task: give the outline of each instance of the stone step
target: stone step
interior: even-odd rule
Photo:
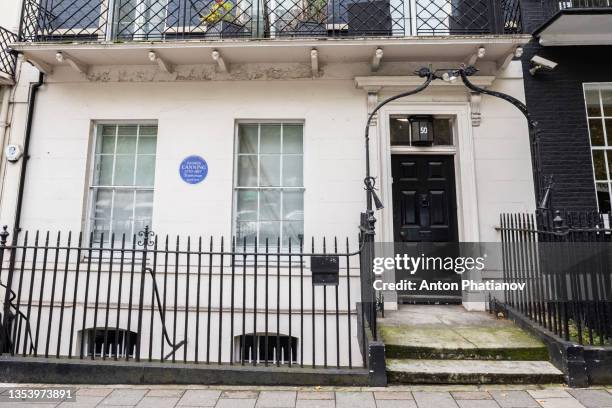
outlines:
[[[564,381],[563,373],[547,361],[496,361],[474,360],[435,360],[413,359],[387,359],[387,374],[389,383],[416,384],[537,384],[560,383]]]
[[[385,345],[386,357],[392,359],[417,359],[440,360],[501,360],[524,361],[548,361],[549,356],[547,347],[542,344],[537,345],[510,347],[464,347],[450,348],[417,346],[401,344],[387,344]]]

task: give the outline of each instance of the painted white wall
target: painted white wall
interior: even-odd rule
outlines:
[[[24,199],[23,229],[81,230],[89,182],[88,153],[90,148],[92,120],[130,120],[157,119],[159,127],[153,222],[153,228],[159,233],[227,236],[231,235],[234,132],[235,119],[300,119],[305,121],[304,134],[305,236],[341,236],[356,235],[359,214],[363,206],[363,191],[360,183],[363,176],[362,125],[358,118],[365,116],[365,102],[361,92],[355,89],[351,81],[329,81],[319,84],[308,82],[265,82],[149,83],[53,83],[40,90],[33,130]],[[196,185],[185,184],[179,177],[178,166],[183,159],[192,154],[202,155],[209,163],[209,175],[205,181]],[[2,222],[10,221],[12,208],[2,208]]]
[[[1,26],[13,32],[17,32],[19,25],[19,21],[21,10],[22,4],[22,0],[5,0],[0,3],[0,26]]]

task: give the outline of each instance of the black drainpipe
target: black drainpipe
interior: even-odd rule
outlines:
[[[21,229],[21,219],[25,181],[27,169],[27,165],[29,160],[29,148],[37,94],[39,89],[44,83],[44,74],[41,72],[37,83],[31,83],[30,87],[28,107],[28,112],[26,130],[24,141],[23,163],[21,167],[20,178],[14,223],[13,230],[13,242],[16,242],[17,236]]]

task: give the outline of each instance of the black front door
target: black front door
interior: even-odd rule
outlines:
[[[394,240],[396,244],[396,252],[407,252],[412,256],[419,256],[424,253],[428,256],[452,256],[457,249],[457,219],[454,168],[454,157],[450,155],[392,155]],[[432,303],[456,303],[461,301],[461,290],[418,290],[398,293],[402,302]],[[419,288],[422,281],[450,283],[460,281],[460,276],[453,272],[434,270],[422,270],[413,275],[403,271],[396,271],[396,281],[402,279],[414,281]]]

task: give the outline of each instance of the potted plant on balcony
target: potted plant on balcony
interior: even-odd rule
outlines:
[[[242,35],[244,32],[244,26],[240,24],[236,15],[236,8],[231,0],[215,0],[208,14],[201,16],[202,23],[206,25],[206,36],[223,37],[234,37]]]
[[[327,36],[326,22],[327,18],[327,4],[328,0],[304,0],[301,7],[294,12],[296,19],[293,24],[289,22],[283,30],[285,35],[307,37],[314,37]]]

